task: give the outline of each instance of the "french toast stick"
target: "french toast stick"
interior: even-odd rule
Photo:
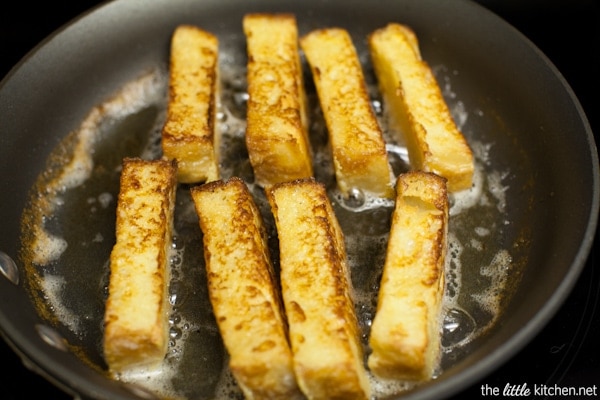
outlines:
[[[382,132],[373,110],[367,90],[361,65],[350,35],[346,30],[338,28],[326,28],[312,31],[300,39],[300,44],[310,67],[329,135],[335,173],[338,186],[343,194],[348,195],[352,189],[359,189],[378,196],[392,198],[394,194],[393,185],[394,177],[389,162]]]
[[[372,352],[368,358],[368,366],[375,376],[395,379],[421,381],[431,379],[439,360],[440,350],[441,306],[444,289],[444,269],[447,249],[448,203],[446,180],[432,173],[417,171],[401,174],[397,181],[397,195],[382,278],[378,296],[378,303],[370,334],[369,341]]]
[[[226,181],[220,180],[193,187],[191,191],[203,236],[204,254],[208,280],[209,295],[219,329],[230,357],[230,369],[247,399],[279,399],[284,400],[300,398],[301,394],[295,379],[291,351],[287,337],[287,325],[283,312],[283,307],[267,244],[266,233],[260,213],[246,185],[241,179],[234,177]]]
[[[178,163],[178,180],[182,183],[195,183],[215,180],[219,178],[218,150],[218,135],[216,131],[215,116],[219,88],[218,77],[218,38],[212,34],[192,25],[180,25],[175,30],[171,39],[171,49],[169,69],[169,88],[166,120],[163,127],[161,144],[164,156],[168,159],[175,159]]]
[[[283,299],[289,325],[289,334],[294,360],[294,367],[299,386],[308,399],[369,399],[370,385],[366,374],[352,295],[352,286],[346,261],[344,237],[326,193],[324,186],[311,178],[277,184],[268,188],[266,193],[274,216],[280,246],[280,276]]]
[[[430,67],[421,57],[417,36],[410,28],[401,24],[392,23],[371,33],[368,38],[372,61],[387,112],[392,123],[396,125],[406,143],[412,169],[435,173],[446,178],[449,192],[454,192],[470,188],[474,171],[474,162],[472,152],[462,133],[458,128],[444,99],[440,88]]]
[[[123,162],[116,216],[116,241],[110,255],[110,273],[108,295],[105,308],[104,323],[103,352],[110,372],[116,374],[139,367],[151,367],[161,363],[166,353],[168,342],[168,286],[170,275],[168,255],[171,243],[176,184],[176,162],[163,160],[147,161],[135,158],[126,158]]]
[[[243,28],[247,41],[247,77],[248,91],[246,141],[250,162],[253,168],[255,179],[258,184],[263,186],[295,179],[313,176],[312,156],[308,133],[308,117],[305,91],[298,47],[298,34],[295,16],[291,14],[268,14],[257,13],[244,15]]]

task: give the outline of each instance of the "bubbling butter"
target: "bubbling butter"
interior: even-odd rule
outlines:
[[[499,314],[499,300],[503,295],[512,260],[509,250],[493,248],[485,243],[493,240],[499,221],[505,221],[507,204],[506,189],[503,184],[507,171],[490,171],[490,144],[476,142],[476,133],[469,131],[469,118],[483,118],[483,114],[462,103],[452,90],[452,79],[457,73],[439,65],[434,68],[455,119],[468,138],[476,160],[476,168],[472,188],[450,195],[450,227],[446,265],[446,288],[444,296],[444,318],[441,322],[443,356],[457,359],[464,348],[493,324]],[[140,157],[149,159],[161,157],[160,136],[166,102],[167,73],[163,70],[154,70],[127,84],[113,97],[92,110],[74,135],[75,141],[72,152],[51,181],[38,191],[39,201],[33,204],[39,219],[25,228],[34,230],[35,241],[29,244],[35,266],[54,265],[42,278],[47,301],[61,323],[78,337],[101,336],[101,320],[96,321],[97,331],[85,331],[82,317],[73,309],[67,310],[62,299],[64,291],[78,291],[61,277],[60,263],[71,263],[64,253],[69,246],[84,248],[90,244],[82,240],[75,243],[47,230],[44,220],[55,218],[61,209],[71,206],[68,194],[83,192],[90,209],[89,216],[82,216],[81,225],[97,212],[114,208],[117,191],[92,192],[87,183],[99,172],[94,164],[95,148],[106,141],[119,139],[103,137],[101,126],[118,124],[129,116],[154,106],[160,111],[141,147]],[[207,293],[201,237],[188,186],[178,188],[175,216],[174,240],[170,255],[172,274],[169,293],[171,306],[169,351],[162,366],[155,370],[140,370],[119,376],[121,381],[142,387],[165,398],[243,398],[227,366],[227,355],[221,342]],[[308,93],[312,104],[310,133],[317,179],[325,183],[344,232],[354,290],[354,297],[365,353],[369,353],[368,336],[376,308],[376,300],[384,261],[393,201],[374,197],[357,189],[349,198],[342,196],[335,187],[325,125],[315,101],[316,93]],[[218,131],[221,178],[240,176],[247,182],[267,222],[271,242],[276,236],[264,193],[254,182],[244,142],[246,89],[244,69],[224,48],[221,65],[222,84],[216,119]],[[373,97],[373,107],[388,141],[387,148],[397,174],[407,169],[408,159],[404,143],[392,141],[380,99]],[[465,275],[463,261],[466,254],[486,254],[491,250],[495,252],[490,263],[479,266],[478,273],[488,284],[469,294],[465,281],[476,279]],[[374,399],[400,393],[412,387],[412,383],[384,381],[370,375]],[[109,246],[106,247],[103,271],[97,271],[99,302],[107,297]],[[482,220],[474,226],[461,222],[477,215],[479,209],[491,213],[493,222]],[[90,241],[107,244],[106,234],[96,233]],[[482,323],[475,317],[480,310],[491,316]],[[272,256],[277,266],[277,247],[272,245]],[[376,86],[371,81],[368,93],[377,93]],[[112,172],[114,181],[118,182],[119,168]],[[474,301],[463,305],[465,296]]]

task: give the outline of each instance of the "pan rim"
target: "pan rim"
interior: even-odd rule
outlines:
[[[592,199],[590,218],[585,230],[584,240],[581,244],[565,279],[540,310],[536,313],[535,320],[523,328],[493,354],[476,364],[479,368],[472,368],[466,378],[467,382],[462,381],[459,387],[453,385],[451,380],[440,383],[438,381],[439,392],[434,384],[429,388],[423,389],[423,393],[438,394],[446,394],[452,390],[457,391],[485,375],[491,370],[508,359],[525,345],[546,323],[555,313],[559,306],[563,303],[579,276],[591,249],[598,223],[599,195],[599,187],[598,156],[594,141],[594,137],[590,126],[578,100],[560,73],[544,55],[539,54],[554,71],[561,83],[569,94],[585,127],[587,138],[591,148],[593,176]],[[4,85],[19,68],[36,55],[37,51],[60,34],[90,14],[86,13],[57,31],[33,50],[17,65],[13,68],[0,84],[0,92]],[[3,311],[0,307],[0,327],[4,330],[6,325],[10,327],[6,331],[8,337],[13,338],[12,342],[17,349],[25,349],[32,345],[32,341],[23,340],[18,336],[13,336],[17,331],[11,332],[9,319],[5,319]],[[50,360],[43,360],[41,358],[33,363],[48,365],[47,370],[55,371],[60,370],[60,366]],[[414,393],[415,398],[419,398],[422,393]],[[94,392],[100,391],[101,387],[95,387]],[[82,387],[86,385],[79,384],[74,386]],[[406,398],[413,398],[411,394]],[[23,350],[18,351],[26,354]],[[460,377],[466,374],[461,373]]]

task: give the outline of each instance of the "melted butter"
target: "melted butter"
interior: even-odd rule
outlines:
[[[161,157],[160,132],[164,117],[167,76],[165,71],[156,69],[125,86],[116,96],[93,109],[76,132],[69,136],[71,150],[63,162],[55,162],[51,179],[41,179],[42,184],[36,186],[25,236],[35,238],[24,243],[25,253],[33,255],[30,269],[41,281],[38,294],[47,309],[40,313],[54,317],[81,342],[75,345],[87,348],[88,361],[103,369],[101,340],[103,303],[107,293],[109,255],[113,240],[115,200],[117,196],[120,161],[127,154],[149,159]],[[489,144],[477,142],[475,133],[465,131],[477,161],[473,188],[451,195],[450,222],[443,318],[439,325],[443,333],[443,352],[439,373],[468,354],[468,345],[487,331],[498,318],[512,260],[509,249],[497,247],[499,231],[506,224],[507,188],[502,184],[508,172],[493,170]],[[227,365],[228,359],[212,314],[206,286],[201,234],[188,186],[178,188],[174,236],[171,254],[170,310],[170,344],[164,363],[156,369],[133,371],[117,379],[141,386],[165,398],[243,398]],[[325,126],[318,109],[315,93],[309,93],[312,115],[310,131],[316,178],[325,183],[345,236],[357,312],[365,354],[369,352],[368,341],[384,260],[393,203],[356,191],[349,199],[342,196],[335,187]],[[247,182],[267,222],[274,264],[278,264],[274,230],[268,204],[261,188],[255,185],[244,142],[246,94],[244,68],[224,53],[221,75],[222,85],[217,117],[221,177],[240,176]],[[460,129],[467,129],[469,118],[482,118],[481,111],[467,109],[452,90],[453,72],[438,66],[435,70]],[[384,130],[395,174],[407,170],[407,152],[402,142],[391,141],[381,101],[374,97],[373,106]],[[382,398],[414,387],[412,383],[383,381],[370,375],[374,398]],[[142,135],[129,137],[121,132],[131,130],[127,121],[133,116],[145,116],[146,109],[158,109]],[[82,274],[89,274],[88,280],[96,280],[96,289],[82,297],[77,278]],[[68,235],[70,220],[76,216],[89,234],[84,237]],[[67,265],[82,261],[91,263],[84,272],[73,271]],[[70,211],[81,197],[83,212]],[[123,136],[136,143],[132,147],[123,145]],[[480,278],[487,282],[483,286],[473,283]],[[376,94],[376,87],[370,82],[369,91]]]

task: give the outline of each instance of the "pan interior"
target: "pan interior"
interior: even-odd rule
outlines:
[[[557,244],[556,232],[537,229],[549,216],[562,221],[561,207],[564,197],[559,188],[570,177],[553,172],[549,155],[556,155],[567,161],[584,145],[572,143],[558,152],[564,138],[560,128],[581,126],[568,94],[545,62],[513,32],[486,12],[470,29],[487,32],[475,40],[468,29],[457,29],[457,21],[479,15],[484,10],[461,3],[466,15],[434,2],[399,2],[396,22],[404,22],[414,27],[421,42],[424,58],[432,67],[454,117],[475,153],[477,170],[473,189],[452,196],[443,332],[443,359],[434,385],[479,360],[504,343],[494,340],[503,326],[514,332],[534,316],[568,273],[571,253],[557,256],[546,253],[544,243]],[[85,99],[93,104],[75,120],[74,127],[55,134],[57,139],[33,185],[19,227],[22,242],[20,262],[26,267],[25,285],[41,319],[56,329],[83,363],[104,375],[105,367],[102,355],[102,321],[109,274],[108,258],[114,241],[115,210],[121,161],[125,156],[161,157],[160,136],[166,105],[168,40],[172,27],[187,19],[174,10],[150,38],[163,47],[139,61],[127,60],[129,75],[112,79],[105,69],[99,75],[108,79],[114,90]],[[197,399],[215,396],[241,396],[226,366],[227,358],[208,301],[202,249],[202,236],[186,185],[180,185],[177,192],[175,231],[171,257],[173,272],[169,295],[172,308],[170,348],[162,370],[156,375],[145,372],[121,378],[162,395]],[[366,355],[370,322],[373,317],[393,204],[358,195],[348,200],[337,193],[331,167],[327,137],[309,74],[305,77],[312,111],[311,142],[315,150],[316,178],[325,183],[345,236]],[[250,9],[233,10],[227,1],[220,7],[209,2],[205,6],[216,11],[218,23],[206,20],[201,8],[191,13],[193,22],[213,30],[221,36],[222,91],[218,122],[221,133],[222,177],[240,176],[248,183],[269,227],[273,262],[278,266],[276,234],[262,189],[254,184],[244,141],[245,98],[244,39],[240,31],[241,15]],[[336,23],[350,29],[361,57],[374,108],[384,130],[396,174],[409,169],[401,137],[387,126],[385,105],[381,101],[364,43],[366,33],[390,21],[388,7],[377,2],[366,10],[359,2],[342,15],[317,1],[302,11],[285,2],[280,10],[296,12],[301,33]],[[518,42],[515,56],[529,62],[521,77],[507,77],[505,69],[483,51],[487,41],[499,47]],[[377,398],[392,397],[416,388],[404,382],[382,382],[372,378]],[[534,75],[553,82],[543,87],[562,100],[537,106],[540,86],[524,84]],[[536,288],[542,264],[552,272],[544,290]],[[560,106],[567,110],[565,118],[547,115]],[[532,306],[522,311],[514,304],[532,298]],[[571,223],[575,225],[587,216],[585,206]],[[135,38],[148,28],[142,23],[133,28]],[[584,185],[593,179],[584,179],[575,189],[587,194]],[[133,2],[121,2],[125,8],[137,4]],[[359,14],[364,24],[355,26]],[[538,143],[542,133],[547,143]],[[579,246],[580,240],[566,247]],[[582,172],[588,165],[577,166]]]
[[[26,213],[24,254],[30,255],[28,281],[38,305],[38,311],[60,328],[88,362],[104,370],[102,354],[102,322],[109,275],[109,255],[114,239],[115,211],[121,160],[130,155],[154,160],[161,157],[160,134],[165,112],[167,72],[161,69],[145,74],[91,112],[79,129],[65,139],[50,157],[51,166],[39,181],[32,196],[35,200]],[[496,169],[492,158],[493,144],[480,141],[468,120],[480,118],[481,111],[470,109],[454,94],[451,70],[438,64],[435,69],[454,114],[473,148],[477,161],[475,184],[472,189],[452,196],[443,343],[444,353],[440,373],[463,359],[471,350],[470,343],[483,336],[498,321],[506,294],[518,281],[523,263],[513,250],[510,242],[528,240],[504,226],[512,217],[506,212],[507,200],[503,180],[512,171]],[[224,398],[241,395],[225,366],[227,359],[209,303],[203,257],[202,236],[187,185],[180,185],[177,194],[175,233],[170,260],[173,271],[169,294],[172,307],[169,354],[159,375],[145,371],[120,378],[125,381],[134,382],[165,395],[183,396],[192,399],[214,395]],[[307,84],[312,112],[311,142],[315,151],[316,179],[325,183],[345,235],[365,353],[370,325],[375,312],[378,288],[384,260],[393,202],[372,198],[358,191],[351,199],[338,194],[331,165],[326,130],[313,86]],[[223,99],[218,115],[221,138],[222,177],[240,176],[248,183],[268,225],[273,261],[278,266],[276,235],[272,218],[262,189],[254,184],[244,140],[246,84],[243,64],[222,63]],[[386,133],[389,151],[397,174],[407,170],[408,161],[401,137],[388,128],[385,112],[372,74],[367,68],[373,103]],[[405,382],[389,383],[374,379],[377,396],[381,398],[401,392],[413,386]],[[200,382],[188,376],[203,376]]]

